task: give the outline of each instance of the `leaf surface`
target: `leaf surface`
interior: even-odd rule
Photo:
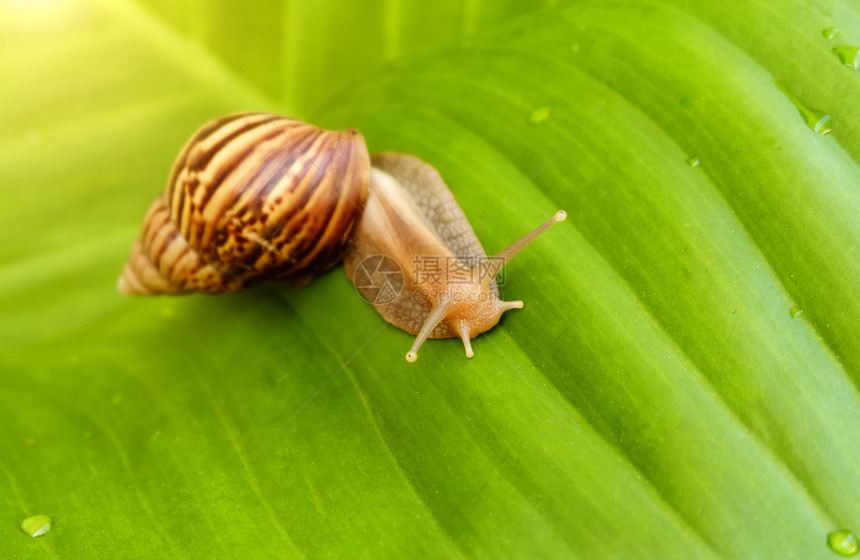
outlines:
[[[849,437],[860,429],[857,383],[860,369],[860,258],[860,135],[854,110],[859,78],[830,52],[834,45],[860,43],[860,11],[848,1],[761,1],[435,2],[313,3],[258,1],[245,10],[201,2],[56,0],[0,3],[0,123],[0,185],[0,423],[0,530],[7,558],[180,558],[251,557],[832,558],[824,540],[829,531],[860,526],[855,488],[859,469]],[[232,295],[134,299],[116,294],[115,282],[150,200],[161,190],[173,158],[192,131],[211,118],[241,109],[287,113],[327,127],[357,127],[372,149],[412,153],[437,166],[491,255],[563,207],[570,216],[508,265],[501,291],[527,304],[474,341],[475,358],[466,360],[459,340],[429,341],[415,365],[403,361],[412,337],[385,323],[337,268],[301,291],[270,284]],[[35,513],[53,517],[53,531],[34,540],[16,528]],[[800,110],[830,114],[833,133],[822,137],[807,126]],[[834,25],[841,35],[828,41],[820,31]]]

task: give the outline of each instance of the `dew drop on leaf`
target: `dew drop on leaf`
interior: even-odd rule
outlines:
[[[815,109],[809,107],[799,99],[787,91],[784,87],[780,86],[780,88],[783,92],[795,106],[808,127],[816,133],[820,135],[825,135],[831,132],[831,116],[825,112]]]
[[[692,157],[688,157],[685,161],[689,166],[694,168],[698,166],[700,162],[699,158],[694,156],[690,156]]]
[[[839,34],[838,28],[834,27],[830,27],[822,30],[822,36],[827,39],[835,39]]]
[[[832,532],[827,535],[827,544],[833,551],[842,556],[855,556],[860,550],[860,546],[856,537],[850,530],[845,529],[842,529]]]
[[[855,70],[860,69],[860,47],[852,46],[836,46],[830,51],[837,56],[841,63]]]
[[[47,534],[52,528],[52,519],[46,515],[35,515],[25,519],[20,525],[20,529],[26,534],[32,537],[37,537]]]
[[[790,313],[791,319],[795,320],[799,318],[799,317],[803,312],[803,310],[796,306],[792,306],[790,309]]]
[[[813,124],[808,122],[808,123],[813,131],[820,135],[825,135],[831,132],[831,124],[830,126],[831,116],[823,112],[817,112],[816,119]]]
[[[550,107],[541,107],[534,110],[530,116],[529,121],[532,124],[538,124],[544,121],[548,118],[551,111]]]

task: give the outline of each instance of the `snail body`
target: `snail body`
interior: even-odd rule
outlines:
[[[505,310],[524,307],[522,301],[502,302],[494,277],[516,253],[566,215],[563,211],[492,258],[488,258],[466,217],[438,172],[417,157],[388,152],[369,157],[363,138],[356,130],[326,131],[298,121],[261,113],[244,113],[216,119],[197,131],[180,153],[169,176],[166,191],[152,203],[118,284],[122,293],[140,295],[231,292],[271,278],[301,285],[343,259],[346,273],[366,299],[371,301],[385,320],[417,337],[406,358],[415,361],[419,347],[428,338],[462,338],[469,358],[473,356],[470,339],[496,325]],[[397,291],[386,281],[387,297],[380,298],[378,276],[400,278]]]

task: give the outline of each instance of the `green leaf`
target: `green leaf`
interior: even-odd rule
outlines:
[[[860,129],[857,125],[858,74],[836,55],[860,43],[860,9],[846,0],[741,1],[459,2],[253,2],[251,6],[160,0],[6,0],[0,4],[0,186],[0,424],[0,538],[6,558],[420,557],[553,558],[834,558],[827,535],[859,530],[860,512],[854,492],[860,469],[851,439],[860,429],[860,298]],[[174,156],[190,134],[208,119],[241,109],[286,113],[327,127],[358,127],[372,149],[413,153],[439,168],[490,254],[564,207],[570,216],[508,265],[501,290],[527,304],[473,342],[476,356],[468,361],[458,340],[429,341],[414,365],[403,361],[412,337],[388,324],[357,295],[342,270],[334,269],[301,291],[270,284],[232,295],[137,299],[119,296],[114,285],[150,200],[160,192]],[[36,514],[52,519],[52,531],[33,539],[18,528]],[[827,137],[809,129],[810,115],[830,115]]]

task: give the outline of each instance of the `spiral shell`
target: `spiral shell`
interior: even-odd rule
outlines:
[[[242,113],[213,120],[195,133],[182,150],[170,173],[165,194],[160,195],[149,208],[140,238],[133,245],[131,254],[119,281],[119,290],[127,294],[149,295],[200,292],[218,293],[238,290],[268,278],[300,283],[336,264],[346,251],[363,211],[368,192],[370,163],[365,141],[357,130],[327,131],[293,119],[262,113]]]

